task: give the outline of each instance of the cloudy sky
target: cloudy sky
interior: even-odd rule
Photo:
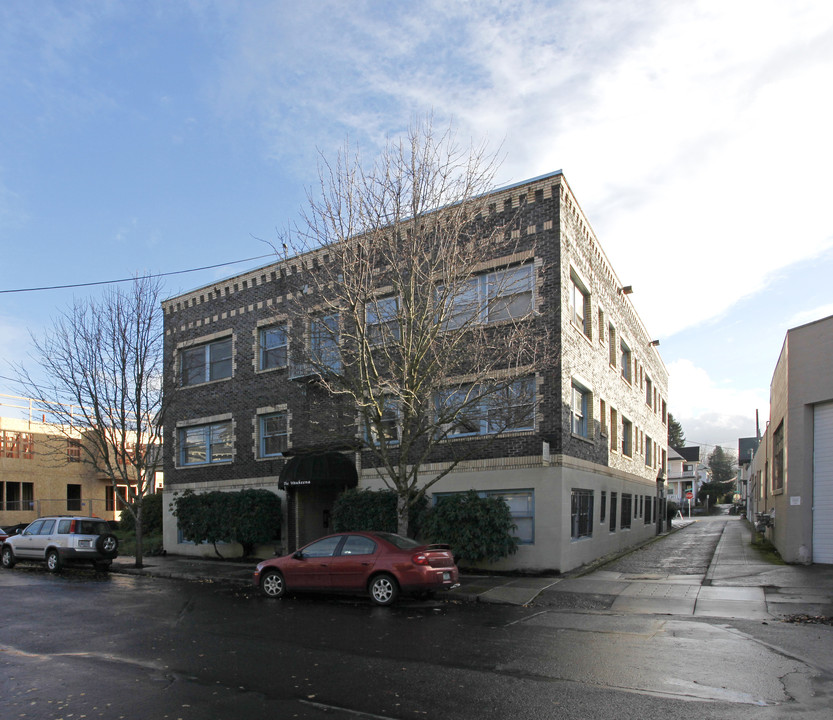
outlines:
[[[754,435],[756,410],[766,419],[770,378],[788,328],[833,314],[833,3],[817,0],[616,1],[384,2],[66,1],[4,0],[0,5],[0,291],[124,278],[138,272],[172,272],[269,254],[263,241],[296,217],[317,174],[317,154],[331,155],[349,136],[368,156],[420,114],[454,122],[461,137],[487,141],[505,157],[497,179],[502,186],[562,168],[621,280],[636,288],[632,300],[659,347],[671,374],[670,407],[692,442],[736,447],[737,437]],[[92,289],[0,293],[0,393],[14,394],[7,361],[26,361],[30,332],[40,333],[56,311]],[[170,295],[261,264],[268,259],[167,278]]]

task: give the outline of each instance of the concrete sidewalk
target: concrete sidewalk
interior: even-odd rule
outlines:
[[[726,524],[705,575],[628,574],[599,570],[580,577],[563,579],[550,588],[555,592],[607,597],[612,599],[610,611],[628,614],[657,614],[766,620],[796,615],[833,617],[833,566],[821,565],[806,566],[776,565],[768,561],[751,545],[752,529],[742,519],[731,519]]]
[[[551,577],[505,576],[462,574],[460,587],[443,596],[449,599],[519,605],[530,605],[538,599],[545,601],[549,593],[568,593],[609,598],[609,609],[614,612],[755,619],[768,620],[790,615],[833,616],[833,566],[819,565],[808,566],[774,565],[765,560],[751,545],[751,528],[739,518],[727,522],[705,575],[628,574],[599,570],[583,575],[567,575]],[[138,569],[133,566],[134,558],[120,557],[113,564],[113,571],[128,574],[243,586],[251,586],[255,562],[226,561],[169,555],[145,558],[145,567]],[[681,529],[695,521],[675,522],[675,530]]]

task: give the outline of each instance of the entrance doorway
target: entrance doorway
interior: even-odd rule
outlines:
[[[285,489],[287,496],[288,534],[288,551],[291,552],[313,540],[333,532],[331,517],[332,508],[338,495],[345,490],[358,486],[358,475],[354,462],[347,456],[338,452],[324,452],[292,456],[282,470],[279,480],[279,488]]]

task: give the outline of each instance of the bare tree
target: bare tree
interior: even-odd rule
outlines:
[[[57,318],[42,338],[33,337],[35,359],[46,379],[37,383],[25,368],[17,366],[18,378],[46,420],[60,429],[61,434],[78,445],[82,459],[110,480],[116,497],[134,518],[136,529],[136,567],[143,565],[142,522],[142,498],[154,490],[155,471],[161,466],[161,437],[166,400],[163,391],[163,336],[160,282],[138,277],[128,289],[110,289],[99,299],[77,300]]]
[[[369,169],[345,149],[332,164],[322,161],[319,197],[311,195],[301,226],[284,238],[284,253],[297,255],[304,269],[295,275],[292,318],[304,318],[304,328],[292,327],[304,356],[293,358],[331,394],[345,396],[357,409],[360,441],[385,484],[396,491],[399,533],[408,533],[408,507],[483,444],[510,430],[534,427],[536,389],[534,375],[553,358],[550,337],[536,317],[534,285],[542,268],[535,266],[531,240],[513,232],[517,212],[496,212],[490,193],[497,164],[483,147],[458,147],[452,130],[437,134],[430,121],[414,125],[404,139],[389,144]],[[442,454],[442,467],[426,476],[424,467]],[[479,442],[451,442],[451,438],[478,435]]]

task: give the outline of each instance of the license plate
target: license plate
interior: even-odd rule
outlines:
[[[443,572],[443,581],[450,581],[451,579],[451,573],[449,572]]]

